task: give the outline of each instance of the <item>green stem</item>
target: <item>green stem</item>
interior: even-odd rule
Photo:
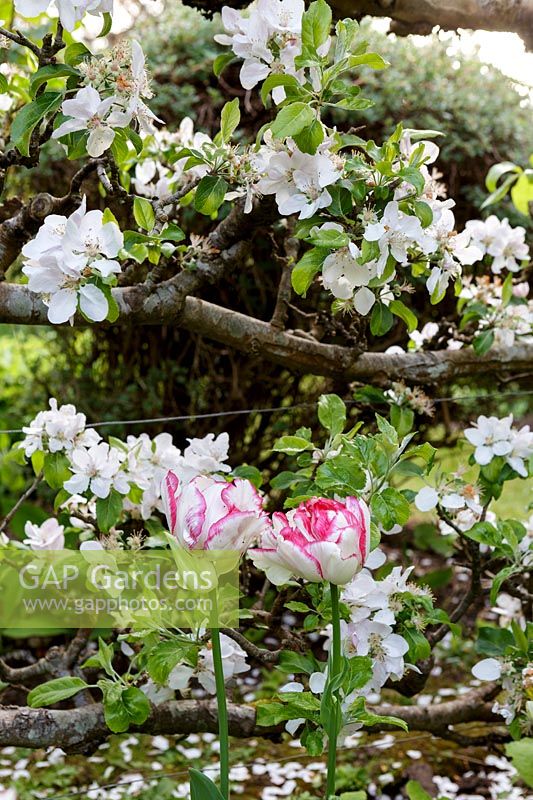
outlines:
[[[338,676],[341,670],[341,646],[339,600],[339,591],[337,585],[330,584],[332,615],[332,643],[329,680],[332,681]],[[326,800],[335,795],[336,781],[336,764],[337,726],[340,703],[338,696],[338,689],[333,693],[338,702],[335,705],[335,711],[331,716],[330,728],[328,732],[328,748],[327,771]]]
[[[229,800],[229,742],[227,706],[220,639],[220,632],[218,628],[212,628],[211,635],[216,688],[220,749],[220,790],[225,800]]]

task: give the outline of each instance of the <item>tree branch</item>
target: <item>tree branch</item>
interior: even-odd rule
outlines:
[[[528,49],[533,49],[533,0],[356,0],[328,0],[337,18],[352,17],[359,19],[366,15],[392,18],[393,24],[391,30],[401,35],[430,33],[433,27],[438,26],[445,30],[455,30],[461,28],[511,32],[516,32],[522,37]],[[220,10],[225,5],[236,8],[241,8],[248,5],[248,0],[185,0],[185,4],[195,7],[210,15]]]
[[[83,751],[107,739],[111,734],[105,723],[102,705],[98,703],[68,710],[33,709],[26,707],[0,707],[0,746],[14,746],[36,748],[52,746],[60,747],[69,752]],[[411,730],[427,731],[446,738],[449,726],[471,722],[493,723],[502,720],[491,711],[488,701],[499,691],[496,685],[490,684],[456,699],[427,707],[394,705],[370,706],[371,710],[377,714],[394,716],[403,719]],[[218,731],[217,705],[214,701],[182,700],[168,702],[152,708],[150,716],[142,726],[134,727],[133,731],[154,734],[186,734]],[[269,737],[282,731],[284,727],[266,728],[256,726],[256,713],[253,706],[228,704],[230,735],[241,738],[260,736]],[[385,725],[371,727],[372,732],[394,729]]]
[[[480,358],[471,348],[399,354],[367,352],[359,356],[352,348],[322,343],[277,330],[268,323],[187,295],[191,290],[196,291],[198,276],[196,271],[186,271],[154,287],[140,285],[112,290],[121,310],[117,325],[174,325],[219,342],[237,350],[263,358],[299,373],[330,376],[350,380],[400,380],[420,384],[437,384],[452,379],[474,375],[532,371],[533,345],[517,344],[511,348],[493,349]],[[47,324],[46,308],[38,296],[30,292],[26,286],[2,283],[0,287],[0,323],[39,325]],[[216,280],[219,271],[241,254],[245,244],[241,242],[220,255],[217,261],[205,266],[211,271],[211,280]],[[74,325],[87,326],[87,322],[77,316]]]

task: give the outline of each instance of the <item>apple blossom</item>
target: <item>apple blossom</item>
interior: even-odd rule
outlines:
[[[52,138],[59,139],[66,135],[80,131],[89,131],[87,142],[87,152],[91,157],[98,158],[111,146],[115,137],[114,127],[126,127],[130,121],[120,118],[112,120],[111,109],[118,102],[114,96],[102,99],[99,93],[90,85],[79,90],[73,99],[64,100],[62,106],[62,113],[70,118],[53,131]]]
[[[168,686],[172,689],[181,691],[187,688],[191,679],[195,677],[208,694],[214,695],[216,690],[215,681],[215,670],[213,658],[213,652],[211,646],[207,645],[199,650],[197,667],[193,668],[185,664],[179,664],[171,671],[168,680]],[[250,667],[246,660],[246,653],[235,641],[225,634],[220,634],[223,672],[225,683],[231,680],[237,675],[249,671]]]
[[[19,446],[24,450],[26,457],[30,457],[35,451],[41,451],[53,453],[61,451],[69,451],[78,446],[90,446],[99,442],[101,437],[93,428],[86,428],[86,418],[84,414],[77,412],[75,407],[70,404],[63,405],[59,407],[55,398],[50,398],[49,403],[50,409],[39,412],[29,425],[23,428],[25,435]]]
[[[70,469],[74,475],[64,483],[64,488],[71,493],[82,494],[86,491],[90,491],[99,498],[107,498],[112,488],[124,495],[129,492],[130,486],[125,472],[121,469],[124,453],[104,442],[88,447],[76,447],[70,455]]]
[[[228,458],[229,436],[225,431],[216,436],[212,432],[201,438],[188,439],[189,444],[185,449],[181,458],[176,466],[176,470],[180,479],[186,482],[199,475],[218,473],[227,473],[231,471],[231,467],[224,463]]]
[[[55,518],[51,518],[39,525],[35,524],[30,521],[26,522],[24,530],[26,538],[24,543],[28,545],[30,549],[35,551],[48,550],[62,550],[65,544],[64,529]]]
[[[491,215],[485,220],[471,220],[466,223],[465,232],[471,237],[471,242],[483,252],[493,258],[491,269],[496,275],[504,269],[515,272],[520,269],[520,261],[529,259],[529,249],[525,241],[526,230],[522,227],[512,228],[507,219],[500,220],[495,215]]]
[[[344,160],[330,151],[331,141],[325,140],[313,155],[301,152],[293,141],[288,138],[283,149],[278,149],[278,143],[274,143],[270,137],[265,136],[265,145],[260,151],[260,170],[262,174],[257,184],[257,191],[262,194],[274,194],[280,214],[287,216],[298,212],[299,219],[308,219],[317,211],[328,206],[333,201],[326,187],[338,181],[342,173]]]
[[[325,498],[313,498],[302,503],[296,508],[285,513],[277,512],[273,514],[273,527],[265,531],[259,547],[251,551],[250,555],[255,565],[266,572],[268,578],[275,584],[284,584],[293,576],[315,582],[328,581],[336,585],[346,585],[361,568],[369,552],[370,540],[370,514],[366,503],[353,497],[348,497],[343,500],[336,500]]]
[[[162,484],[162,498],[169,529],[183,547],[194,549],[237,550],[244,553],[250,545],[270,528],[270,523],[264,510],[261,496],[249,481],[238,478],[228,483],[210,476],[201,475],[196,477],[188,483],[182,481],[170,470]]]
[[[258,0],[257,4],[249,9],[247,16],[229,7],[222,7],[222,22],[226,33],[215,35],[215,39],[219,44],[230,46],[237,56],[244,59],[240,72],[241,85],[246,89],[252,89],[272,73],[284,73],[293,75],[303,82],[304,75],[302,70],[295,70],[294,58],[301,53],[301,34],[302,18],[305,8],[303,0]],[[282,87],[275,87],[273,94],[275,101],[279,102],[286,96]],[[329,42],[321,48],[322,55],[326,53],[329,46]]]
[[[474,457],[477,463],[481,465],[487,465],[494,457],[507,455],[512,451],[511,438],[512,415],[501,419],[494,417],[487,417],[481,414],[472,428],[467,428],[464,433],[466,438],[475,448]]]
[[[370,281],[377,276],[376,262],[372,261],[362,264],[357,260],[362,253],[354,242],[349,242],[347,247],[336,250],[325,258],[322,267],[322,280],[324,287],[330,291],[338,299],[352,302],[353,306],[358,313],[365,315],[370,311],[375,302],[375,295],[367,286]]]
[[[54,325],[72,321],[78,307],[86,317],[94,321],[103,321],[109,313],[109,304],[105,292],[90,279],[108,280],[121,271],[120,263],[115,259],[123,245],[123,235],[114,221],[104,222],[104,214],[100,210],[86,211],[85,197],[80,206],[68,217],[56,215],[46,219],[35,238],[21,249],[25,262],[22,272],[28,276],[28,289],[40,294],[48,309],[48,318]]]
[[[81,21],[86,13],[96,16],[106,13],[112,13],[113,9],[113,0],[54,0],[54,3],[58,9],[60,20],[64,28],[69,32],[73,31],[77,22]],[[51,4],[51,0],[15,0],[15,7],[18,13],[25,17],[33,18],[45,13]]]
[[[402,265],[406,264],[408,260],[408,252],[411,248],[415,248],[425,254],[433,253],[437,247],[436,239],[425,231],[417,217],[404,214],[399,208],[397,201],[391,201],[386,206],[381,219],[366,226],[362,237],[370,242],[374,241],[378,242],[380,254],[377,264],[377,273],[380,277],[385,269],[389,256]]]

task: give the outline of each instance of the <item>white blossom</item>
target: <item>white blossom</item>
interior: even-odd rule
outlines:
[[[64,488],[71,493],[80,494],[90,491],[99,498],[107,498],[112,488],[122,494],[127,494],[130,488],[126,474],[121,468],[124,455],[119,449],[110,447],[108,443],[102,442],[89,448],[81,447],[75,447],[70,456],[70,466],[73,476],[65,482]]]
[[[507,219],[499,220],[495,215],[491,215],[485,220],[471,220],[466,223],[465,230],[471,239],[471,243],[493,259],[491,267],[493,273],[498,274],[505,268],[514,273],[520,269],[520,262],[529,259],[529,249],[525,241],[526,230],[520,226],[512,228]]]
[[[214,695],[216,691],[213,656],[211,643],[199,650],[197,667],[193,668],[185,664],[178,665],[171,671],[168,681],[168,686],[173,689],[180,690],[186,689],[191,679],[195,677],[208,694]],[[246,652],[232,639],[224,634],[220,634],[220,639],[224,679],[227,683],[237,675],[249,671],[250,667],[246,660]]]
[[[75,407],[70,404],[63,405],[59,407],[55,398],[50,398],[49,403],[50,409],[38,413],[28,426],[23,428],[26,437],[21,441],[20,446],[24,451],[27,458],[37,451],[41,451],[53,453],[61,451],[70,451],[77,446],[90,446],[99,442],[101,438],[93,428],[86,428],[86,418],[84,414],[76,411]]]
[[[409,249],[414,248],[426,254],[434,252],[437,246],[436,240],[425,231],[417,217],[405,214],[400,210],[397,201],[391,201],[386,206],[381,220],[368,224],[365,229],[363,236],[367,241],[378,241],[380,255],[377,261],[377,273],[380,277],[385,269],[389,256],[402,265],[407,264]]]
[[[106,13],[112,13],[113,9],[113,0],[54,0],[54,4],[57,8],[62,25],[69,32],[73,31],[76,23],[82,20],[86,13],[96,16]],[[15,7],[18,13],[25,17],[32,18],[45,13],[51,4],[51,0],[16,0]]]
[[[53,215],[45,220],[34,239],[23,247],[22,254],[25,260],[23,271],[28,278],[28,289],[41,295],[43,301],[48,307],[48,319],[55,324],[72,321],[78,306],[85,316],[94,321],[103,321],[109,313],[108,300],[103,290],[95,284],[95,280],[109,281],[122,270],[116,258],[123,244],[123,235],[114,221],[104,222],[104,214],[100,210],[86,211],[85,197],[80,206],[68,217]]]
[[[35,551],[48,550],[63,550],[65,542],[64,533],[64,528],[55,518],[51,518],[39,525],[35,524],[29,521],[25,522],[25,532],[26,538],[24,543],[28,545],[30,549]]]
[[[280,149],[266,136],[266,145],[261,151],[262,176],[257,184],[257,191],[265,195],[274,194],[280,214],[287,216],[297,213],[300,219],[308,219],[320,209],[329,206],[332,200],[331,196],[326,187],[336,182],[342,174],[343,160],[330,151],[331,142],[326,139],[313,155],[301,152],[291,140],[287,140],[284,149]]]

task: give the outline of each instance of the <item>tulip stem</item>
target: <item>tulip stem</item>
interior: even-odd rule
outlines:
[[[338,727],[338,718],[340,706],[338,695],[338,688],[333,693],[335,700],[332,705],[331,719],[328,734],[327,784],[326,791],[326,800],[335,796],[336,782],[336,758]],[[332,626],[332,643],[329,678],[330,682],[334,681],[341,671],[341,644],[339,598],[339,590],[337,585],[330,583]]]
[[[227,706],[220,637],[220,632],[218,628],[213,628],[211,632],[212,647],[216,689],[220,750],[220,791],[225,800],[229,800],[229,748],[228,717]]]

